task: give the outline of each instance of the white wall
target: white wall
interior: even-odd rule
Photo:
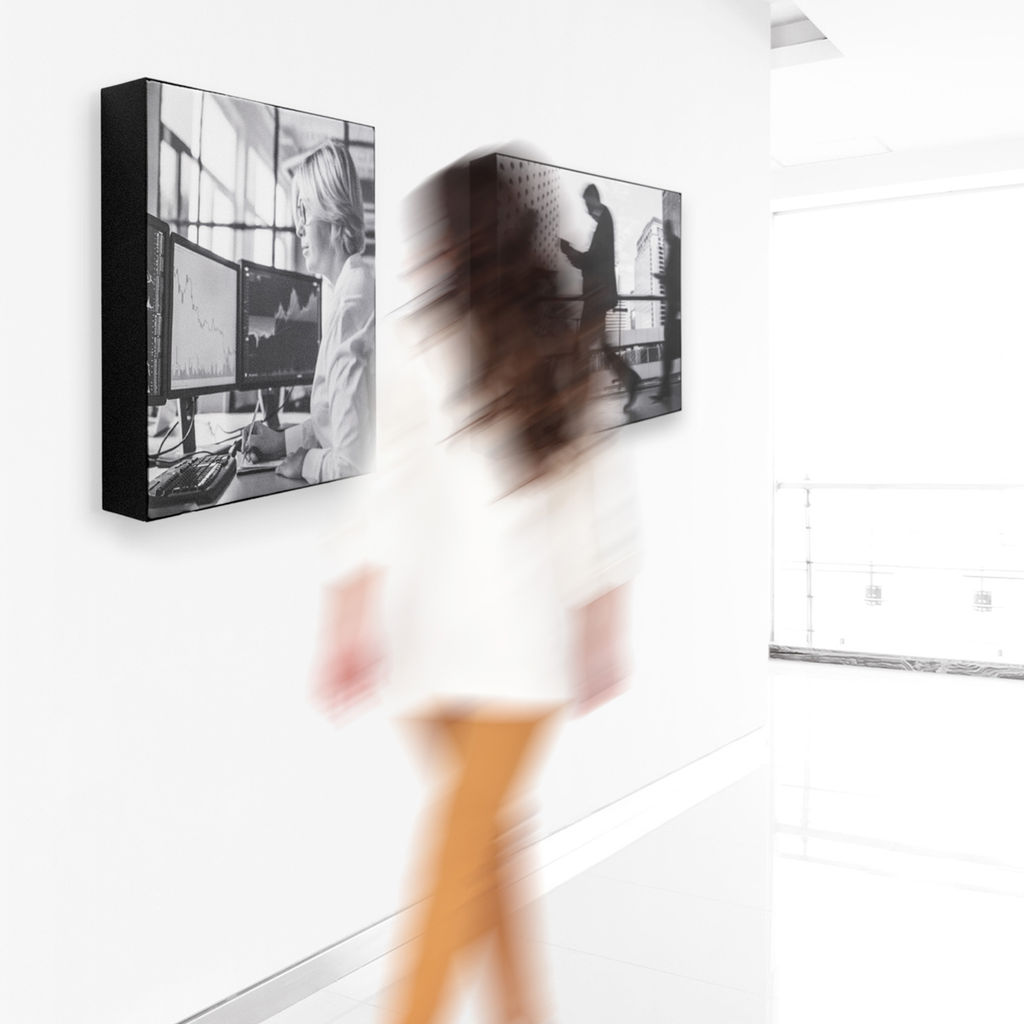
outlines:
[[[564,824],[764,723],[768,523],[766,294],[767,256],[768,26],[764,0],[699,0],[497,5],[451,0],[442,6],[393,0],[372,5],[181,2],[168,9],[108,0],[76,9],[23,4],[6,19],[12,50],[4,63],[5,282],[11,290],[5,326],[6,453],[3,734],[4,823],[8,828],[0,1016],[6,1020],[169,1024],[394,910],[421,794],[414,765],[385,721],[372,714],[339,733],[318,719],[304,697],[315,615],[317,568],[305,557],[359,482],[331,486],[144,526],[99,511],[99,88],[145,75],[372,123],[378,127],[379,310],[392,308],[396,200],[427,173],[468,148],[525,137],[555,162],[683,192],[684,414],[629,428],[647,531],[647,569],[636,591],[637,671],[633,693],[566,732],[545,776],[546,828]]]

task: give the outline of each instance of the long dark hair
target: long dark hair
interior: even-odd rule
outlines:
[[[496,181],[486,172],[487,160],[471,165],[468,157],[442,170],[416,192],[417,216],[433,235],[432,256],[442,257],[449,272],[427,304],[447,304],[453,316],[463,318],[463,334],[469,347],[468,372],[463,391],[474,411],[465,429],[473,430],[497,424],[509,432],[510,453],[518,460],[521,482],[537,479],[570,460],[586,445],[591,387],[588,355],[556,298],[554,274],[537,259],[534,238],[536,211],[524,205],[509,209],[510,197],[505,196],[500,226],[496,211]]]

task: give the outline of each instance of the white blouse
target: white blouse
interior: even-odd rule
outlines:
[[[636,559],[634,498],[631,471],[611,435],[563,471],[510,491],[498,430],[457,431],[465,419],[457,398],[463,346],[455,335],[421,344],[415,339],[397,340],[381,356],[381,433],[377,473],[367,482],[361,514],[350,516],[335,537],[333,565],[341,573],[372,562],[387,570],[383,604],[388,683],[383,693],[394,710],[407,714],[446,702],[540,707],[563,704],[573,699],[572,611],[632,578]]]
[[[290,454],[302,446],[307,449],[302,466],[302,476],[309,484],[359,475],[371,469],[374,449],[375,288],[373,274],[361,255],[348,256],[334,288],[325,282],[325,329],[317,358],[310,402],[310,418],[285,430],[286,453]]]

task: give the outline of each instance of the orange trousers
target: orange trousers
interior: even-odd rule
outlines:
[[[395,1024],[432,1024],[437,1021],[456,965],[480,939],[491,939],[496,960],[496,992],[500,1018],[510,1024],[533,1024],[541,1018],[529,963],[531,954],[523,911],[516,909],[509,888],[510,833],[518,822],[514,798],[552,713],[519,716],[495,715],[475,712],[432,715],[427,723],[435,739],[440,739],[453,762],[452,782],[444,798],[434,836],[434,847],[427,850],[425,893],[409,947],[410,957],[406,974],[398,986]]]

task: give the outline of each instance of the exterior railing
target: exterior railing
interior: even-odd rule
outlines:
[[[1024,484],[837,483],[805,481],[776,483],[774,511],[773,602],[772,644],[781,647],[1024,665]]]
[[[628,365],[633,366],[644,380],[660,375],[665,341],[665,329],[659,315],[657,323],[625,326],[623,315],[617,315],[625,304],[641,304],[650,307],[649,311],[653,320],[653,309],[662,310],[665,302],[664,294],[619,295],[616,308],[606,322],[606,336],[609,343],[617,350]],[[548,317],[575,331],[579,328],[583,299],[581,294],[549,296],[543,300]],[[600,369],[604,362],[596,348],[593,357],[595,370]]]

